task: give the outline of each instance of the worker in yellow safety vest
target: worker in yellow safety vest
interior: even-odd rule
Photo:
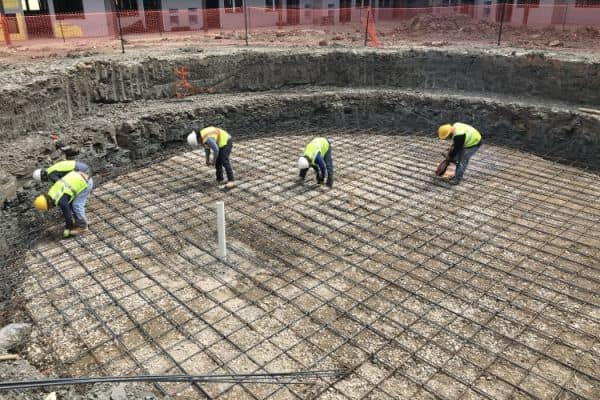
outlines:
[[[206,166],[214,165],[216,169],[216,179],[218,184],[223,183],[223,168],[225,169],[229,186],[231,186],[235,180],[229,157],[232,150],[233,144],[231,136],[228,132],[220,128],[210,126],[201,130],[195,129],[187,136],[187,143],[193,147],[197,147],[200,143],[205,148],[206,162]],[[210,158],[211,149],[213,154],[212,162]]]
[[[86,219],[85,210],[87,199],[93,187],[90,177],[83,172],[73,171],[67,174],[54,183],[50,188],[47,194],[39,195],[34,201],[34,207],[39,210],[44,211],[48,211],[55,206],[59,206],[61,208],[65,222],[65,228],[63,232],[63,237],[66,238],[78,235],[87,230],[88,224]],[[74,225],[73,217],[74,215],[77,226]]]
[[[91,176],[91,170],[89,166],[83,162],[72,160],[63,160],[65,161],[60,161],[52,165],[46,169],[37,169],[33,172],[32,176],[34,180],[42,182],[49,181],[53,183],[72,171],[84,172],[86,175]]]
[[[327,186],[331,188],[333,185],[334,174],[331,143],[324,137],[316,137],[305,147],[304,154],[298,160],[299,177],[302,182],[305,178],[309,167],[311,167],[315,170],[317,183],[322,184],[327,177]]]
[[[461,181],[470,159],[479,149],[482,143],[482,137],[479,131],[472,126],[461,122],[457,122],[453,124],[446,124],[439,127],[438,132],[438,137],[442,140],[453,139],[453,144],[450,148],[447,155],[447,159],[456,163],[456,171],[454,176],[447,179],[452,183],[456,184]]]

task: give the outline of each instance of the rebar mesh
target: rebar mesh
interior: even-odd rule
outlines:
[[[234,141],[232,160],[239,184],[227,192],[215,186],[213,170],[204,166],[203,151],[189,152],[120,177],[94,190],[88,208],[92,226],[86,235],[72,240],[41,242],[27,257],[31,278],[22,286],[28,309],[40,333],[59,356],[65,375],[173,373],[177,374],[275,372],[314,369],[351,368],[351,376],[317,385],[277,386],[254,384],[158,384],[160,392],[189,398],[322,399],[421,399],[598,398],[600,394],[598,367],[600,326],[600,184],[595,174],[501,147],[485,145],[471,161],[463,183],[452,187],[431,178],[443,145],[433,140],[386,131],[357,130],[331,133],[336,179],[333,191],[318,186],[310,174],[303,186],[296,182],[295,160],[316,130]],[[224,262],[216,258],[215,201],[225,200],[229,257]]]

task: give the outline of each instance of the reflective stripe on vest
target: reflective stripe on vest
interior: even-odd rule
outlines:
[[[319,152],[323,158],[329,149],[329,145],[328,141],[324,138],[315,138],[307,145],[304,152],[304,156],[308,157],[309,160],[312,166],[313,164],[314,166],[317,155]]]
[[[64,173],[74,171],[76,167],[76,161],[72,160],[68,160],[66,161],[62,161],[58,162],[51,166],[46,170],[47,174],[49,175],[55,172],[60,172]]]
[[[72,202],[75,197],[87,188],[87,182],[79,172],[70,172],[61,179],[54,183],[48,192],[48,196],[53,200],[55,204],[58,204],[63,195],[67,195],[70,197],[69,202]]]
[[[472,147],[478,144],[481,140],[481,135],[478,130],[471,126],[467,124],[457,122],[453,125],[455,129],[454,136],[466,135],[465,140],[464,147],[467,148]]]
[[[203,145],[205,144],[208,139],[212,137],[217,144],[220,149],[226,146],[230,137],[230,135],[225,130],[214,127],[208,127],[201,130],[200,134],[200,138]],[[215,129],[217,132],[219,133],[215,133]]]

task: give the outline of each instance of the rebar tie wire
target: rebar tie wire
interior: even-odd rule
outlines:
[[[248,374],[227,374],[205,375],[152,375],[130,376],[87,377],[71,378],[57,378],[37,380],[15,381],[10,381],[0,382],[0,391],[38,388],[42,387],[76,385],[103,383],[144,382],[179,382],[202,383],[232,383],[236,384],[247,383],[272,384],[282,385],[301,384],[315,384],[317,379],[328,378],[340,378],[348,375],[348,370],[344,369],[339,369],[335,370],[323,370],[292,372]]]

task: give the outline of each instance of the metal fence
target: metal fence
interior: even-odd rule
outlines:
[[[199,39],[206,37],[220,44],[283,44],[314,45],[332,43],[361,45],[365,37],[367,16],[369,15],[382,46],[392,46],[402,41],[434,40],[441,39],[454,42],[479,42],[528,45],[528,41],[560,41],[566,48],[578,43],[593,49],[600,38],[600,3],[594,0],[565,4],[517,4],[499,3],[495,4],[416,8],[381,8],[359,7],[337,8],[313,8],[306,4],[305,8],[263,7],[246,7],[242,1],[226,2],[232,7],[204,9],[200,6],[193,8],[146,11],[107,12],[26,16],[18,13],[7,13],[2,18],[2,34],[0,40],[3,44],[66,43],[73,40],[105,43],[116,39],[131,40],[158,37],[175,38],[193,34]]]

